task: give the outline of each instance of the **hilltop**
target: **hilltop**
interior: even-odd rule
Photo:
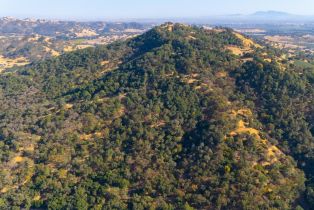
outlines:
[[[311,167],[313,150],[313,72],[309,69],[296,68],[285,61],[279,52],[230,29],[224,28],[205,29],[181,24],[166,23],[131,39],[102,46],[75,51],[0,74],[0,157],[1,163],[0,194],[0,208],[101,209],[290,209],[305,207],[313,200],[311,178],[313,174]]]

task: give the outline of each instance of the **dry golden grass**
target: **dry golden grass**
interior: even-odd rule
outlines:
[[[242,56],[245,52],[245,50],[239,47],[235,46],[227,46],[226,49],[231,51],[231,53],[235,55]]]
[[[242,62],[253,61],[253,58],[244,58],[240,60],[244,61]]]
[[[123,105],[115,114],[115,118],[119,118],[125,114],[126,110],[126,109]]]
[[[210,30],[215,32],[218,33],[225,32],[227,30],[223,29],[213,28],[215,29],[210,29]]]
[[[182,77],[182,81],[188,84],[192,84],[199,81],[200,80],[196,78],[200,75],[196,73],[191,73],[193,74],[187,75]]]
[[[193,79],[189,79],[185,82],[187,82],[187,84],[191,84],[197,82],[199,80]]]
[[[259,138],[260,139],[259,135],[259,131],[256,129],[247,127],[245,126],[249,125],[242,120],[240,120],[237,125],[237,127],[234,131],[230,132],[230,136],[235,136],[241,134],[246,133],[250,135],[253,135]]]
[[[60,54],[60,53],[52,49],[50,51],[51,55],[55,57],[55,56],[59,56]]]
[[[196,40],[196,38],[194,36],[190,35],[186,38],[189,40]]]
[[[123,94],[119,94],[118,99],[121,100],[126,97],[127,94],[125,93],[121,93]]]
[[[167,29],[170,33],[171,32],[173,31],[173,25],[172,24],[168,24]]]
[[[242,108],[244,109],[240,109],[236,111],[234,110],[231,111],[231,116],[234,117],[239,116],[237,115],[245,116],[249,117],[252,116],[253,113],[252,112],[250,109],[248,109]]]
[[[92,134],[81,134],[79,137],[80,140],[83,141],[89,141],[94,138],[101,137],[104,135],[102,132],[96,132]]]
[[[111,64],[111,62],[107,60],[105,60],[100,63],[101,65],[102,67],[103,65],[103,69],[99,74],[99,76],[101,76],[105,73],[115,70],[118,66],[117,64]],[[110,64],[112,65],[109,65]]]
[[[56,51],[55,50],[48,47],[44,46],[45,51],[49,53],[53,56],[55,57],[60,55],[60,53]]]
[[[174,27],[174,24],[170,23],[168,23],[164,25],[161,27],[167,30],[167,31],[172,32]]]
[[[11,186],[7,186],[5,187],[0,190],[0,193],[4,193],[8,192],[8,191],[13,189],[17,189],[22,186],[26,184],[30,181],[32,176],[33,176],[33,171],[32,173],[27,175],[22,183]]]
[[[253,114],[251,110],[249,109],[241,109],[237,111],[238,116],[239,115],[246,116],[252,116]]]
[[[201,86],[195,86],[194,88],[195,90],[199,90],[203,87]]]
[[[268,166],[273,164],[279,161],[280,156],[284,155],[283,154],[283,153],[277,146],[271,145],[273,146],[269,146],[266,152],[267,161],[263,161],[261,165],[264,166]]]
[[[237,126],[235,130],[229,133],[230,136],[234,136],[245,133],[256,137],[257,139],[262,141],[262,139],[260,136],[260,131],[254,128],[248,127],[246,127],[250,124],[248,123],[243,120],[239,120],[237,124]],[[234,110],[231,111],[230,116],[234,118],[238,116],[245,117],[251,117],[253,114],[251,110],[243,108],[236,111]]]
[[[16,182],[19,180],[12,180],[12,184],[10,185],[4,186],[0,191],[0,193],[5,193],[13,189],[17,189],[24,185],[30,181],[34,173],[34,162],[33,160],[26,157],[22,157],[20,152],[8,162],[5,164],[1,166],[1,170],[6,178],[7,179],[12,179],[12,174],[17,173],[15,172],[22,169],[22,168],[16,164],[23,162],[27,162],[27,165],[23,165],[23,169],[24,171],[26,168],[26,175],[22,178],[20,179],[23,181],[19,181],[19,183]]]
[[[216,73],[216,76],[219,78],[223,78],[227,76],[227,72],[223,71],[220,71]]]
[[[113,68],[106,68],[99,73],[100,75],[100,76],[104,74],[113,70],[115,69]]]
[[[64,154],[60,154],[50,155],[49,158],[49,162],[53,163],[51,164],[52,166],[56,163],[60,163],[64,164],[68,162],[69,161],[71,157],[69,155],[71,154],[66,152]]]
[[[35,36],[34,34],[34,36],[27,39],[28,42],[34,42],[38,41],[41,36],[40,36],[36,34]]]
[[[153,128],[157,128],[165,125],[165,121],[161,120],[162,121],[159,121],[149,127]]]
[[[21,156],[17,156],[13,158],[12,157],[11,164],[15,164],[20,163],[24,161],[24,158]]]
[[[93,47],[93,45],[89,45],[85,44],[86,45],[81,44],[83,45],[78,45],[73,49],[76,50],[85,49],[86,48]]]
[[[82,141],[86,141],[90,140],[93,136],[92,134],[84,134],[80,135],[79,139]]]
[[[6,69],[11,68],[17,66],[24,66],[28,64],[29,64],[29,62],[26,58],[22,57],[16,58],[15,59],[3,57],[4,56],[0,56],[0,72]]]
[[[17,185],[13,185],[15,186],[7,187],[2,188],[0,192],[3,193],[5,193],[9,191],[10,190],[14,189],[18,189],[20,187]]]
[[[79,44],[77,45],[73,44],[73,46],[69,45],[70,46],[65,46],[63,49],[64,52],[71,52],[77,50],[81,50],[87,48],[95,46],[92,44],[87,43],[85,44]]]
[[[255,137],[261,144],[265,149],[265,158],[262,162],[261,160],[261,165],[264,167],[272,165],[277,162],[278,162],[283,153],[277,146],[273,145],[271,145],[267,139],[263,139],[261,136],[260,131],[254,128],[248,127],[249,125],[250,124],[241,119],[238,122],[235,130],[231,131],[228,136],[236,136],[240,134],[248,134]],[[251,110],[249,109],[241,109],[236,111],[234,110],[231,111],[230,115],[233,119],[239,116],[247,118],[247,117],[251,117],[253,114]],[[253,165],[253,166],[258,165],[256,161]]]
[[[64,109],[69,110],[67,109],[72,109],[73,108],[73,104],[65,104],[64,107]]]
[[[240,126],[235,132],[239,134],[243,133],[247,133],[251,135],[259,136],[259,131],[253,128],[248,128],[244,127],[240,128]]]
[[[46,37],[45,39],[44,37],[44,42],[46,42],[48,44],[52,44],[51,40],[53,39],[50,37]]]
[[[38,201],[42,198],[41,197],[40,195],[36,195],[35,197],[34,195],[33,201]]]
[[[242,41],[243,45],[243,47],[236,46],[232,45],[227,46],[226,49],[231,51],[234,55],[241,56],[246,53],[252,52],[253,48],[253,47],[258,48],[262,48],[262,46],[256,43],[252,40],[243,36],[242,34],[235,32],[232,33],[236,36],[236,37]]]
[[[0,192],[3,193],[5,193],[9,191],[10,189],[7,187],[3,187],[5,188],[2,188]]]
[[[35,150],[35,146],[32,144],[29,145],[20,147],[19,150],[20,151],[33,152]]]
[[[102,61],[101,64],[102,66],[106,65],[110,63],[110,61],[106,60]]]
[[[248,123],[246,123],[242,120],[240,120],[237,125],[238,129],[245,129],[247,124]]]
[[[64,169],[60,169],[59,172],[59,178],[64,179],[68,178],[67,177],[68,170]]]
[[[93,134],[97,137],[99,137],[103,136],[103,133],[102,132],[96,132]]]
[[[275,146],[272,146],[268,148],[267,154],[269,157],[273,157],[279,154],[282,154],[281,150],[279,150],[279,148]]]
[[[165,74],[166,77],[170,77],[174,75],[174,72],[173,71],[169,72],[171,73]]]
[[[86,37],[97,36],[98,34],[97,35],[96,31],[88,29],[83,29],[82,31],[75,33],[76,37],[82,38],[80,37]]]
[[[242,34],[235,32],[234,31],[234,35],[242,41],[244,46],[248,48],[252,47],[261,48],[262,48],[262,46],[256,43],[252,40],[243,36]]]
[[[63,51],[66,52],[70,52],[75,50],[76,49],[71,46],[67,46],[65,47],[64,47]]]

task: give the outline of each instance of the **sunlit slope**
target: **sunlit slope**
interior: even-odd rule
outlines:
[[[292,100],[308,108],[298,98],[309,85],[308,80],[288,68],[283,72],[276,63],[264,61],[265,53],[270,54],[263,46],[229,29],[218,29],[208,30],[181,24],[166,23],[130,40],[72,52],[22,68],[9,74],[0,76],[0,101],[1,171],[5,178],[0,178],[1,208],[12,208],[91,209],[289,209],[296,208],[304,189],[305,175],[293,158],[302,153],[293,153],[293,144],[289,144],[291,135],[295,137],[297,133],[289,133],[292,123],[286,125],[287,131],[275,119],[292,119],[286,113],[294,113],[294,109],[284,110]],[[247,55],[236,55],[228,50],[229,46],[252,49]],[[279,93],[282,89],[280,104],[276,104]],[[304,122],[303,133],[309,132]],[[280,106],[279,113],[271,113]],[[301,148],[306,143],[298,142]]]

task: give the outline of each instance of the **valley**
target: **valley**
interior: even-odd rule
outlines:
[[[73,22],[41,20],[26,19],[22,20],[9,17],[0,18],[0,71],[29,64],[29,63],[57,56],[68,52],[97,46],[98,45],[106,45],[116,41],[122,41],[138,35],[149,29],[153,25],[149,24],[126,23],[86,22]]]

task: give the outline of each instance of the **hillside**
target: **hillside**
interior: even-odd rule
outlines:
[[[313,69],[296,67],[283,61],[276,50],[256,43],[247,37],[229,29],[217,28],[209,30],[178,24],[166,23],[134,38],[104,46],[75,51],[5,73],[0,74],[0,209],[7,209],[187,209],[301,209],[313,205],[314,191],[312,179],[314,172],[312,168],[314,145]]]
[[[25,19],[23,20],[7,17],[4,18],[0,18],[0,72],[4,71],[8,69],[26,65],[30,63],[39,61],[59,55],[68,52],[95,46],[108,44],[118,40],[122,41],[140,34],[152,27],[151,24],[139,23],[131,22],[127,23],[113,22],[84,22],[62,21]]]
[[[93,37],[99,35],[103,35],[114,32],[117,34],[125,32],[132,34],[137,29],[136,33],[142,32],[152,25],[143,23],[141,24],[133,22],[124,23],[116,22],[105,22],[101,21],[87,22],[63,21],[57,20],[33,19],[18,19],[11,17],[4,17],[0,19],[0,35],[10,35],[14,34],[25,35],[32,35],[36,34],[44,36],[55,36],[72,38],[89,37]]]

